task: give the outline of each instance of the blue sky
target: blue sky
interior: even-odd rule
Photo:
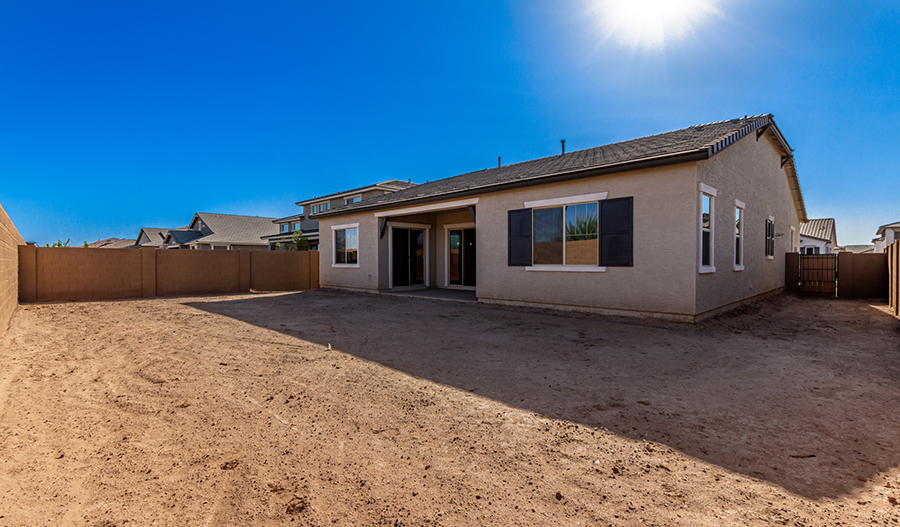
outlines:
[[[879,225],[900,220],[900,139],[893,126],[900,121],[900,3],[725,0],[687,31],[651,48],[610,33],[605,1],[499,2],[459,0],[451,3],[405,2],[93,2],[31,1],[0,3],[0,202],[27,240],[44,243],[71,238],[73,244],[109,237],[135,238],[140,228],[185,226],[196,211],[275,216],[295,214],[297,200],[392,178],[422,182],[494,166],[499,154],[505,164],[556,154],[564,137],[569,151],[749,114],[772,113],[794,150],[809,217],[836,217],[840,244],[869,242]]]

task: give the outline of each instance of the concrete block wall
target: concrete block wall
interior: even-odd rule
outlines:
[[[241,265],[240,264],[242,251],[198,251],[176,250],[156,250],[156,275],[157,279],[156,290],[158,296],[169,296],[249,292],[249,287],[242,289]]]
[[[900,240],[889,246],[887,250],[889,285],[889,305],[894,315],[900,317]]]
[[[0,204],[0,336],[4,333],[13,314],[18,304],[18,264],[19,256],[18,247],[25,243],[22,237]]]
[[[251,290],[270,291],[292,291],[318,288],[318,252],[218,251],[161,250],[152,248],[122,249],[46,248],[30,246],[18,246],[18,299],[23,302],[40,301],[83,301],[126,298],[234,293],[247,292]]]
[[[36,248],[36,265],[37,301],[101,300],[142,296],[141,275],[141,251],[74,248]]]

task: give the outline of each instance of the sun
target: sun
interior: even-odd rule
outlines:
[[[666,44],[685,39],[710,16],[721,16],[717,6],[720,0],[594,0],[594,8],[599,16],[604,33],[604,40],[614,40],[633,49],[643,48],[648,49],[665,48]]]

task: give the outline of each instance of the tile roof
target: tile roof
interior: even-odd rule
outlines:
[[[858,254],[865,253],[874,253],[874,244],[863,244],[861,245],[848,245],[843,248],[845,251]]]
[[[833,235],[836,244],[835,220],[832,218],[828,218],[824,219],[812,219],[805,223],[802,223],[800,227],[800,235],[827,241],[832,241]]]
[[[884,225],[879,227],[878,231],[875,233],[878,235],[882,235],[885,231],[885,230],[890,228],[892,229],[896,228],[900,228],[900,222],[895,222],[895,223]]]
[[[343,191],[336,192],[331,194],[316,197],[296,202],[297,206],[316,202],[323,201],[344,195],[350,195],[367,191],[380,189],[394,192],[417,186],[419,184],[394,179],[381,182],[374,184]]]
[[[167,233],[167,237],[171,236],[171,239],[177,244],[185,244],[193,241],[203,236],[201,231],[193,229],[170,229]]]
[[[108,238],[110,239],[99,240],[92,243],[88,244],[88,248],[96,248],[113,249],[133,247],[135,242],[136,241],[130,239]]]
[[[166,233],[170,229],[160,228],[142,228],[141,233],[146,235],[150,241],[142,245],[144,247],[157,247],[162,244]],[[135,244],[139,241],[141,236],[139,235],[134,242]]]
[[[197,243],[213,243],[251,245],[266,245],[261,240],[262,236],[278,234],[278,227],[273,222],[276,218],[269,217],[247,216],[208,213],[196,213],[200,218],[213,233],[193,241]]]
[[[748,134],[761,129],[771,130],[790,156],[791,150],[769,114],[765,114],[692,126],[683,129],[563,154],[465,174],[429,182],[392,193],[333,208],[329,211],[312,215],[313,219],[378,208],[387,208],[407,202],[434,201],[496,189],[506,186],[544,183],[541,179],[609,168],[611,172],[627,170],[629,166],[642,162],[657,162],[661,164],[706,159]],[[794,200],[802,220],[806,215],[802,195],[792,162],[786,165],[793,177],[791,183]]]

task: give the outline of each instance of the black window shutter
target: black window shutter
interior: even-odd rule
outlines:
[[[633,197],[612,199],[600,201],[600,266],[633,266]]]
[[[532,265],[532,208],[521,209],[508,211],[508,266],[528,266]]]

